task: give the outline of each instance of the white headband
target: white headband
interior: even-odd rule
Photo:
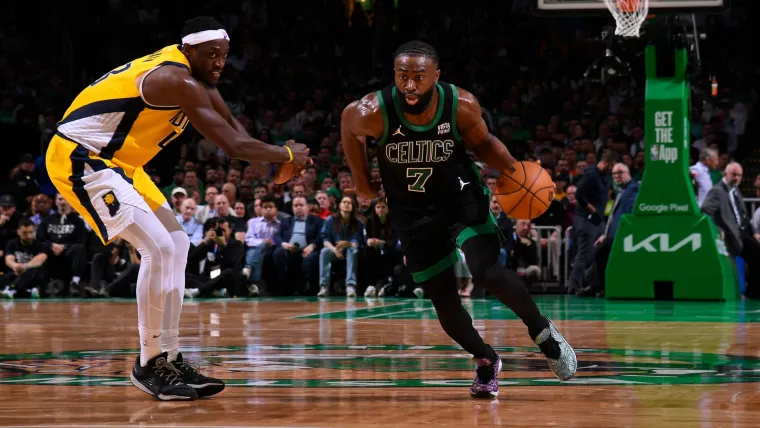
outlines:
[[[228,35],[226,31],[222,29],[218,29],[216,30],[208,30],[195,33],[189,34],[182,38],[183,44],[194,45],[214,40],[223,39],[230,40]]]

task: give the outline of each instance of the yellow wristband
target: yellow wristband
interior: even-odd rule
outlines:
[[[291,149],[287,146],[284,146],[287,150],[289,154],[289,160],[285,163],[289,163],[293,161],[294,159],[293,153]]]

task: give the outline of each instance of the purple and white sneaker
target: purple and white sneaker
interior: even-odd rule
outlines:
[[[502,362],[498,355],[495,362],[487,358],[473,358],[475,365],[475,378],[471,386],[470,391],[471,397],[476,398],[496,398],[499,392],[498,383],[498,376],[502,367]]]

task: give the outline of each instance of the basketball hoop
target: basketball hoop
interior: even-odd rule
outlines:
[[[639,31],[642,24],[647,19],[649,0],[603,0],[615,19],[617,24],[615,34],[624,37],[639,37]]]

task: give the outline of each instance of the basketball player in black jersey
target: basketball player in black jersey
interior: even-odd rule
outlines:
[[[472,397],[491,398],[498,396],[498,377],[502,361],[492,348],[484,342],[472,324],[471,317],[461,304],[453,267],[458,258],[457,246],[462,249],[474,282],[483,286],[517,314],[528,328],[529,335],[545,356],[553,373],[561,380],[572,379],[577,367],[575,352],[548,319],[542,315],[518,275],[502,267],[499,260],[500,243],[494,219],[489,212],[489,191],[481,184],[478,169],[466,154],[469,148],[486,164],[501,171],[514,171],[515,160],[501,141],[489,134],[478,102],[472,94],[453,85],[440,82],[439,58],[434,48],[426,43],[415,41],[403,45],[396,51],[394,63],[395,84],[352,103],[343,110],[341,129],[343,148],[354,178],[356,195],[371,199],[377,197],[380,185],[371,180],[364,142],[367,135],[378,139],[378,158],[383,186],[392,216],[393,225],[398,231],[408,268],[435,306],[441,325],[449,336],[474,356],[476,376],[470,390]]]

